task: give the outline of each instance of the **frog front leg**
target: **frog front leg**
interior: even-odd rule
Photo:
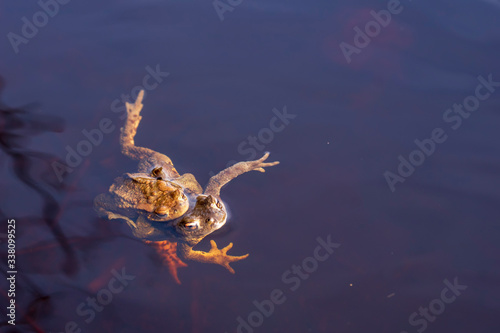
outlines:
[[[228,265],[232,262],[241,260],[247,258],[250,254],[246,254],[241,256],[235,256],[227,255],[228,250],[232,248],[233,244],[232,242],[227,246],[219,250],[214,240],[210,240],[211,248],[209,252],[199,251],[193,250],[191,246],[185,243],[179,243],[178,246],[177,251],[180,257],[187,260],[191,260],[200,262],[205,263],[211,263],[218,264],[226,268],[230,273],[234,274],[235,272],[233,268]]]
[[[270,153],[266,152],[263,157],[257,160],[253,161],[240,162],[235,164],[232,166],[227,168],[220,172],[215,176],[211,177],[205,190],[204,194],[209,194],[214,196],[220,199],[220,191],[222,187],[233,179],[242,174],[253,170],[261,172],[265,172],[264,167],[268,167],[273,166],[279,164],[279,161],[264,163],[264,162],[268,157]]]
[[[126,221],[130,228],[135,229],[137,227],[134,221],[128,217],[118,213],[112,211],[115,207],[114,203],[110,197],[106,194],[99,194],[94,200],[94,208],[97,213],[99,217],[107,218],[108,220],[117,219],[122,219]]]

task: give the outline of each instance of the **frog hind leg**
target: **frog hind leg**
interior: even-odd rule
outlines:
[[[177,269],[180,267],[188,267],[177,255],[177,242],[170,242],[166,240],[162,241],[147,241],[146,239],[145,243],[153,247],[161,257],[163,261],[168,267],[170,273],[174,279],[177,284],[181,284],[180,279],[179,281]]]
[[[163,170],[168,178],[174,178],[179,177],[179,174],[173,165],[171,159],[167,156],[147,148],[136,146],[134,140],[138,126],[142,118],[140,114],[143,106],[142,102],[144,95],[144,90],[140,91],[134,104],[126,103],[127,115],[124,127],[121,128],[120,143],[123,154],[131,159],[140,161],[139,166],[139,171],[149,173],[153,169],[157,167],[162,167]]]

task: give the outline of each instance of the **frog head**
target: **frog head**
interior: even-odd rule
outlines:
[[[176,232],[188,243],[196,243],[198,242],[207,235],[220,228],[225,224],[227,217],[227,212],[223,203],[217,198],[211,195],[202,194],[196,198],[196,202],[192,210],[187,213],[174,223]]]

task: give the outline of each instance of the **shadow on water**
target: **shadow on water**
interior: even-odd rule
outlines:
[[[62,208],[56,197],[66,186],[65,181],[59,183],[51,169],[51,163],[60,160],[55,156],[39,151],[32,150],[28,148],[30,140],[37,136],[47,132],[61,132],[65,125],[61,118],[53,116],[37,114],[31,111],[36,105],[28,105],[22,108],[15,108],[9,107],[0,102],[0,148],[10,168],[19,181],[39,196],[42,201],[42,211],[40,217],[25,217],[20,219],[30,220],[40,224],[45,224],[64,253],[64,259],[59,267],[60,271],[69,276],[73,276],[80,268],[73,249],[58,223]],[[17,328],[21,328],[23,323],[38,332],[42,332],[30,318],[39,310],[41,304],[49,305],[50,298],[25,274],[17,276],[16,286],[19,300],[27,301],[24,310],[17,303]],[[0,216],[4,222],[13,217],[5,213],[4,207],[0,207]],[[0,76],[0,95],[5,87],[4,80]],[[17,239],[17,253],[19,256],[19,238]],[[9,326],[5,319],[0,326]],[[19,258],[16,262],[16,268],[20,268]],[[7,297],[6,293],[2,291],[2,296]],[[1,271],[7,276],[6,269]],[[21,233],[18,228],[17,237]],[[6,258],[1,263],[6,263]]]

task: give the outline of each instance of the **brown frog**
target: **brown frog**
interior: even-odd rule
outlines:
[[[95,200],[95,207],[99,215],[111,219],[124,219],[132,228],[136,228],[135,222],[139,216],[143,216],[148,219],[154,221],[168,221],[182,216],[189,209],[189,201],[181,186],[172,182],[152,177],[143,173],[131,174],[127,173],[121,177],[116,178],[108,193],[97,196]]]
[[[176,282],[180,283],[177,274],[177,268],[187,266],[181,259],[218,264],[235,273],[229,263],[247,258],[248,254],[241,256],[228,256],[227,251],[232,247],[232,243],[222,249],[218,249],[215,241],[211,240],[211,248],[208,252],[193,250],[193,247],[209,234],[223,226],[227,219],[227,210],[220,197],[220,191],[223,186],[241,174],[254,170],[265,173],[265,167],[274,166],[280,162],[263,162],[268,158],[269,152],[258,160],[241,162],[225,169],[210,179],[204,191],[191,173],[180,175],[174,167],[170,157],[147,148],[135,146],[134,139],[140,121],[144,91],[141,91],[134,104],[126,103],[127,117],[125,125],[121,130],[120,142],[123,154],[139,162],[138,173],[125,175],[116,179],[108,194],[102,194],[96,197],[94,204],[99,215],[111,219],[124,219],[131,228],[134,235],[156,248],[158,252],[165,260]]]

